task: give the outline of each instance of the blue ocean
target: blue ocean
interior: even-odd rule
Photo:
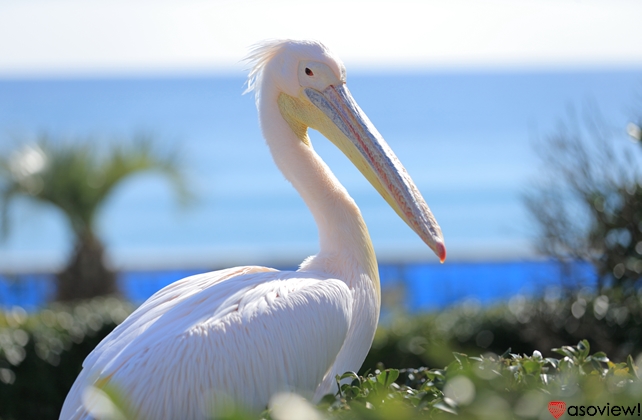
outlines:
[[[379,258],[384,284],[400,278],[434,297],[414,302],[422,294],[413,292],[409,305],[413,308],[444,304],[471,294],[484,301],[499,296],[537,289],[540,281],[559,282],[547,262],[539,262],[535,247],[537,230],[523,204],[524,193],[546,173],[537,156],[538,144],[562,125],[582,127],[586,117],[598,115],[614,130],[612,139],[622,148],[632,147],[625,134],[626,123],[639,118],[642,69],[598,70],[436,72],[424,73],[348,74],[348,85],[354,97],[407,168],[443,229],[449,258],[441,267],[431,253],[339,151],[320,135],[312,133],[313,145],[361,207]],[[92,141],[98,149],[141,133],[152,135],[160,148],[180,156],[194,199],[186,205],[178,204],[166,180],[153,173],[138,175],[120,185],[101,210],[97,229],[108,247],[110,264],[123,272],[123,288],[134,301],[142,299],[160,286],[193,272],[235,265],[260,264],[291,268],[317,250],[317,233],[313,220],[300,198],[277,170],[262,139],[252,95],[243,95],[243,75],[164,76],[158,78],[0,79],[0,153],[5,154],[44,133],[60,141]],[[48,297],[48,286],[23,286],[35,288],[33,293],[14,291],[22,287],[10,279],[55,270],[62,266],[72,247],[67,221],[54,209],[23,199],[9,207],[9,234],[0,243],[0,272],[6,273],[0,291],[0,304],[22,303],[40,305]]]

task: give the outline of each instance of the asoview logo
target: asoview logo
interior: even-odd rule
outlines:
[[[566,406],[565,402],[559,401],[553,401],[549,403],[548,408],[550,413],[557,419],[564,414],[566,407]]]
[[[555,419],[559,419],[565,412],[571,417],[580,416],[606,416],[635,415],[639,416],[642,414],[640,404],[639,402],[636,406],[623,406],[615,405],[611,406],[608,402],[605,406],[596,406],[592,405],[588,406],[578,406],[572,405],[567,408],[565,402],[561,401],[551,401],[548,405],[548,410]]]

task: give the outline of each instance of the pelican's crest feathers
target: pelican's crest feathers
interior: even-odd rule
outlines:
[[[286,44],[289,40],[278,39],[274,40],[266,40],[252,46],[249,54],[242,60],[250,64],[250,68],[246,83],[247,87],[243,93],[245,94],[254,91],[258,94],[257,87],[260,82],[262,71],[266,63],[270,61]]]

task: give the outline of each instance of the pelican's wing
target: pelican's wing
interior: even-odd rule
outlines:
[[[158,319],[182,305],[194,296],[220,283],[230,279],[248,274],[271,272],[276,272],[276,270],[264,267],[254,266],[237,267],[191,276],[175,282],[167,286],[154,294],[138,308],[122,323],[113,330],[90,354],[83,363],[83,368],[89,368],[100,371],[139,336],[158,321]]]
[[[85,362],[83,370],[66,401],[61,418],[82,418],[86,413],[79,403],[84,388],[93,383],[106,381],[123,390],[135,408],[144,418],[201,418],[221,401],[224,395],[252,409],[262,410],[272,393],[289,390],[312,394],[330,368],[346,337],[351,318],[352,294],[344,282],[311,273],[272,271],[258,266],[226,270],[195,276],[169,286],[156,294],[136,311],[95,349]]]

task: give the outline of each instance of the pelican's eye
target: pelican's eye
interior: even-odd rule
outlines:
[[[315,75],[314,74],[309,68],[305,68],[305,71],[306,75],[311,76]]]

